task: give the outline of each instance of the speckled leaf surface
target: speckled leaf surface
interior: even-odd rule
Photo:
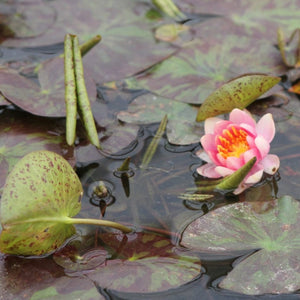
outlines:
[[[250,73],[269,73],[274,75],[282,73],[285,69],[281,62],[280,53],[271,45],[262,41],[252,39],[248,37],[229,33],[224,37],[216,37],[212,31],[211,33],[200,39],[196,39],[171,57],[136,78],[140,86],[162,96],[180,101],[189,103],[200,104],[215,90],[228,81],[243,74]]]
[[[64,156],[73,166],[75,161],[74,154],[74,149],[66,144],[64,135],[65,129],[64,120],[50,119],[33,116],[29,114],[15,111],[6,111],[1,113],[0,126],[0,187],[4,186],[5,179],[8,173],[13,167],[19,159],[30,152],[40,150],[46,150],[53,151]]]
[[[0,91],[10,102],[31,113],[37,115],[51,117],[65,117],[65,99],[64,72],[64,63],[63,58],[58,57],[56,58],[47,60],[41,64],[38,73],[39,85],[27,78],[18,74],[19,73],[11,69],[5,68],[0,69]],[[88,69],[85,73],[85,81],[90,101],[95,101],[96,97],[96,86],[94,80],[89,76]]]
[[[28,154],[19,161],[9,175],[6,180],[1,200],[1,224],[3,229],[0,236],[0,246],[1,252],[20,255],[42,255],[50,253],[62,245],[66,239],[75,234],[75,227],[67,222],[65,218],[74,216],[80,211],[81,205],[82,187],[78,177],[68,162],[59,155],[53,152],[47,151],[36,151]]]
[[[136,124],[148,124],[160,122],[166,113],[168,118],[167,131],[167,136],[170,143],[182,145],[194,143],[199,141],[199,136],[204,133],[203,126],[196,123],[195,121],[197,112],[196,108],[188,104],[149,94],[145,94],[134,100],[129,106],[127,111],[122,111],[118,113],[118,119],[124,122]]]
[[[216,253],[220,254],[232,251],[245,250],[259,250],[251,255],[246,257],[234,267],[232,271],[220,282],[220,287],[242,293],[253,295],[269,293],[289,293],[298,290],[300,286],[300,270],[299,265],[300,243],[299,241],[300,203],[289,196],[284,196],[277,200],[273,200],[271,208],[266,211],[260,211],[250,202],[236,203],[219,208],[202,217],[192,222],[183,232],[181,244],[186,247],[203,252]]]
[[[66,33],[72,33],[78,35],[81,43],[87,40],[91,37],[100,34],[103,39],[101,45],[92,50],[86,59],[87,66],[93,71],[93,76],[97,82],[106,82],[122,78],[138,72],[161,60],[174,52],[174,48],[166,43],[158,43],[153,36],[151,22],[146,18],[146,14],[149,9],[149,5],[138,1],[128,0],[122,0],[121,2],[117,0],[110,1],[100,0],[85,2],[79,0],[67,1],[57,1],[52,1],[50,5],[54,8],[57,13],[57,18],[54,25],[44,34],[35,38],[23,40],[11,39],[6,40],[3,44],[4,46],[23,47],[28,47],[46,45],[62,42]]]
[[[177,254],[175,249],[170,240],[158,235],[149,233],[135,233],[127,236],[112,234],[102,234],[100,237],[104,244],[113,254],[114,250],[117,258],[107,260],[94,269],[87,272],[83,269],[75,273],[74,270],[70,270],[70,263],[68,259],[59,261],[60,265],[67,268],[67,274],[79,276],[84,273],[89,278],[103,288],[111,289],[124,292],[146,293],[162,291],[177,287],[192,280],[201,274],[201,268],[199,260],[187,253],[183,255]],[[104,256],[100,251],[100,258]],[[76,262],[72,263],[75,267]],[[56,253],[56,262],[58,257]]]
[[[277,0],[263,0],[258,2],[250,0],[238,1],[240,0],[226,0],[222,1],[216,0],[206,0],[202,1],[200,6],[198,0],[173,0],[183,12],[216,14],[231,20],[237,25],[247,31],[249,35],[254,35],[257,37],[273,38],[274,43],[276,40],[276,32],[279,26],[286,29],[286,30],[291,31],[299,27],[299,11],[300,5],[299,0],[289,0],[285,1]]]

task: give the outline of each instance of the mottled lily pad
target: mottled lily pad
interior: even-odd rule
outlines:
[[[2,253],[21,255],[43,255],[51,253],[63,244],[67,238],[71,237],[76,232],[74,226],[67,220],[79,212],[81,207],[82,186],[78,177],[68,162],[59,155],[53,152],[47,151],[36,151],[28,154],[20,160],[18,162],[10,173],[6,180],[1,200],[1,224],[3,229],[0,236],[0,249]]]
[[[27,78],[18,74],[15,70],[4,68],[0,68],[0,90],[3,95],[8,100],[23,109],[33,114],[42,116],[53,117],[65,117],[65,97],[64,74],[64,60],[60,57],[52,59],[48,60],[41,64],[38,73],[39,85]],[[94,81],[89,75],[88,70],[85,73],[85,81],[90,101],[95,101],[96,97],[96,86]]]
[[[273,207],[265,211],[258,211],[253,202],[246,202],[233,204],[221,207],[192,222],[183,232],[181,244],[186,247],[203,252],[219,254],[244,250],[252,251],[257,250],[254,254],[246,257],[236,265],[233,269],[220,283],[220,287],[241,293],[253,295],[272,293],[276,294],[293,292],[300,288],[300,243],[299,241],[300,203],[289,196],[284,196],[279,199],[272,202]]]
[[[38,150],[46,150],[53,151],[64,156],[73,166],[75,161],[73,148],[67,146],[64,135],[65,129],[64,120],[52,119],[37,117],[21,112],[7,110],[7,111],[1,113],[0,124],[0,175],[0,187],[2,187],[5,181],[7,174],[13,167],[19,159],[30,152]]]
[[[241,1],[237,0],[226,0],[222,1],[216,0],[206,0],[202,1],[200,6],[198,0],[173,0],[183,12],[209,14],[216,14],[228,18],[234,22],[234,23],[247,31],[249,35],[254,35],[257,37],[273,38],[274,43],[276,40],[276,32],[279,26],[286,29],[286,30],[291,31],[299,27],[299,0],[289,0],[285,1],[277,0],[262,0],[257,3],[256,1],[248,0]]]
[[[9,39],[2,44],[5,46],[22,47],[47,45],[62,42],[66,33],[77,34],[81,42],[87,41],[90,37],[99,34],[102,36],[103,40],[100,47],[96,47],[86,59],[87,66],[93,71],[93,76],[97,82],[106,82],[123,78],[138,72],[163,59],[174,52],[175,49],[165,43],[158,43],[153,36],[152,27],[152,23],[146,18],[146,13],[149,8],[147,4],[132,0],[112,1],[100,0],[84,2],[77,0],[70,1],[55,1],[51,2],[51,6],[57,11],[57,18],[54,25],[44,34],[34,38],[29,38],[25,40]]]
[[[164,237],[150,233],[136,233],[125,237],[114,234],[103,234],[99,236],[105,244],[105,247],[111,251],[117,257],[113,259],[109,259],[104,263],[87,272],[83,269],[76,272],[72,269],[70,275],[75,276],[80,276],[84,273],[89,278],[103,288],[112,289],[119,291],[126,292],[145,293],[162,291],[177,287],[190,281],[201,274],[201,266],[198,258],[190,255],[186,252],[183,256],[176,254],[175,248],[169,240]],[[64,262],[62,259],[58,260],[59,252],[54,259],[61,265],[67,268],[67,275],[70,271],[70,262],[67,257]],[[103,253],[99,251],[99,258],[103,257]],[[75,267],[76,262],[72,263]]]
[[[238,76],[249,73],[262,73],[281,74],[285,68],[281,63],[280,53],[269,44],[264,42],[254,40],[245,36],[228,34],[225,38],[215,38],[213,32],[205,38],[195,40],[171,57],[136,78],[140,86],[162,96],[180,101],[189,103],[200,104],[215,90],[228,81]]]
[[[52,300],[66,299],[67,300],[82,299],[87,300],[104,299],[100,294],[94,284],[89,279],[83,278],[70,278],[64,275],[63,269],[59,266],[50,258],[26,259],[14,256],[4,256],[0,254],[0,277],[1,275],[0,289],[1,297],[6,300],[24,299],[39,300],[45,299]]]
[[[156,96],[152,94],[146,94],[139,97],[130,104],[127,111],[122,111],[118,113],[118,119],[124,122],[136,124],[148,124],[160,122],[166,113],[168,118],[167,131],[168,139],[170,143],[182,145],[199,142],[199,138],[204,132],[204,126],[195,122],[197,112],[196,108],[188,104],[175,101],[165,98]]]

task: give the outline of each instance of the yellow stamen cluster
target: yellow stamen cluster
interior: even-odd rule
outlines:
[[[233,126],[229,127],[231,128],[225,129],[223,130],[222,135],[218,135],[219,144],[217,147],[218,152],[220,153],[222,157],[226,159],[229,157],[240,157],[240,155],[250,149],[250,147],[248,143],[246,137],[249,135],[242,129],[238,129]]]

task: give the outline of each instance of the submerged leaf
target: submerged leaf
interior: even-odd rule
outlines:
[[[245,202],[224,206],[213,211],[193,221],[183,232],[181,244],[186,247],[199,251],[219,254],[243,250],[260,250],[249,256],[246,256],[227,276],[220,284],[221,288],[229,289],[241,293],[252,295],[270,293],[289,293],[300,289],[300,271],[299,267],[300,263],[300,243],[299,239],[300,229],[300,203],[289,196],[284,196],[279,199],[271,201],[271,208],[267,210],[258,211],[255,202]]]
[[[1,201],[1,222],[3,230],[0,237],[0,248],[2,252],[6,253],[22,255],[41,255],[50,253],[62,245],[66,239],[75,233],[75,229],[73,225],[66,222],[66,218],[76,215],[80,211],[81,205],[82,187],[78,177],[67,161],[57,154],[49,151],[37,151],[29,154],[19,161],[9,175],[5,185]]]
[[[235,108],[243,109],[249,105],[261,95],[278,83],[281,79],[278,77],[270,76],[262,74],[247,74],[234,79],[223,85],[219,89],[214,92],[207,98],[205,100],[199,109],[196,120],[199,122],[211,117],[221,114],[227,113],[231,111]]]

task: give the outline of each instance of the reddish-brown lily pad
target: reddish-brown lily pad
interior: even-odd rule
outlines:
[[[164,61],[147,72],[137,77],[137,80],[140,86],[165,97],[176,100],[189,103],[201,104],[212,92],[231,79],[240,75],[248,73],[269,73],[274,75],[282,73],[285,68],[281,63],[280,53],[270,44],[257,41],[245,36],[235,35],[229,34],[222,39],[218,37],[216,38],[211,34],[204,38],[195,40],[187,46],[183,48],[177,53]]]
[[[0,24],[6,27],[7,36],[17,38],[25,38],[34,37],[43,33],[54,23],[56,14],[54,9],[44,1],[38,0],[26,1],[28,2],[22,1],[23,2],[11,1],[5,1],[8,3],[1,3],[0,6]]]
[[[56,58],[48,60],[41,64],[38,73],[39,85],[27,78],[19,74],[14,70],[6,68],[0,68],[0,91],[6,99],[24,110],[36,115],[51,117],[65,117],[65,96],[64,73],[64,60],[60,57],[56,57]],[[85,75],[85,81],[90,101],[95,101],[96,97],[96,85],[86,70]]]
[[[246,29],[249,35],[253,34],[258,37],[270,38],[274,41],[276,41],[276,32],[279,26],[286,29],[286,30],[291,31],[299,27],[299,0],[289,0],[285,1],[277,0],[262,0],[258,2],[250,0],[238,1],[240,0],[226,0],[222,1],[216,0],[206,0],[202,1],[200,6],[198,0],[173,0],[183,12],[210,14],[216,14],[230,19],[239,26]]]
[[[101,46],[93,49],[86,62],[88,66],[93,72],[94,77],[97,82],[105,82],[123,78],[138,72],[163,59],[174,52],[174,48],[166,43],[160,43],[155,40],[152,30],[152,23],[147,19],[146,15],[149,5],[133,0],[112,1],[100,0],[84,2],[77,0],[72,1],[55,1],[51,2],[51,6],[57,11],[57,18],[54,25],[44,34],[34,38],[24,40],[10,39],[6,40],[2,45],[16,47],[50,45],[56,43],[63,42],[65,33],[72,33],[78,35],[81,43],[87,40],[91,37],[100,34],[102,37],[102,41]]]
[[[59,253],[56,254],[55,259],[60,265],[66,268],[67,274],[81,276],[83,274],[103,288],[112,289],[119,291],[126,292],[145,293],[162,291],[177,287],[190,281],[201,274],[201,267],[199,259],[186,253],[183,257],[176,253],[175,248],[170,241],[165,237],[150,233],[136,233],[125,236],[114,234],[103,234],[99,236],[105,244],[106,248],[113,253],[116,258],[107,260],[103,263],[88,271],[80,265],[81,258],[87,263],[92,261],[84,256],[78,258],[78,263],[74,257],[70,267],[70,259],[64,256],[65,260],[59,258]],[[94,254],[94,261],[100,261],[106,255],[105,252],[98,250],[98,255],[95,249]],[[78,269],[76,273],[73,268]]]

